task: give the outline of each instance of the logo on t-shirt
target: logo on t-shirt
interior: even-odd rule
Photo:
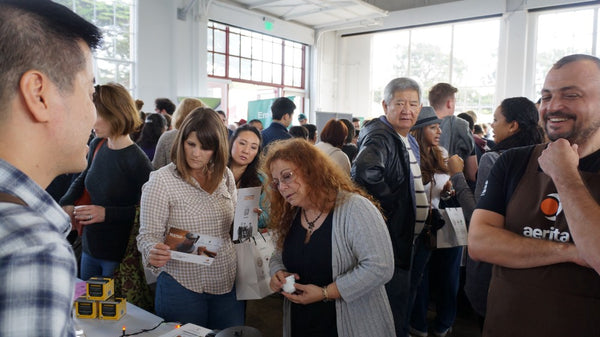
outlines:
[[[551,193],[544,198],[540,204],[540,209],[544,215],[547,220],[556,221],[556,216],[562,212],[562,205],[558,193]]]

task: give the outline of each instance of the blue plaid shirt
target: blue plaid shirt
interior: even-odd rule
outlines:
[[[0,336],[74,336],[75,332],[71,310],[72,306],[76,273],[76,262],[70,245],[65,238],[71,228],[69,217],[55,201],[38,185],[22,172],[0,158],[0,191],[15,195],[27,203],[27,207],[11,203],[0,203]]]

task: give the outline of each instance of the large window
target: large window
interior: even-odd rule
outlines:
[[[227,112],[230,123],[249,118],[248,110],[249,102],[285,96],[293,96],[297,107],[294,114],[304,113],[304,95],[306,71],[305,63],[307,46],[299,43],[214,22],[209,22],[207,33],[207,73],[212,80],[209,80],[210,96],[223,99],[220,108]]]
[[[207,47],[208,52],[207,65],[208,76],[271,86],[299,88],[304,89],[305,67],[305,57],[306,47],[302,44],[258,33],[213,22],[209,22],[208,26]]]
[[[571,54],[578,53],[589,54],[598,56],[598,19],[598,10],[600,6],[592,6],[594,7],[573,8],[556,11],[544,11],[536,13],[537,19],[537,30],[535,60],[535,95],[539,97],[546,74],[554,63],[562,57]]]
[[[473,110],[485,121],[489,119],[494,109],[500,23],[500,19],[490,19],[407,29],[375,34],[373,38],[372,55],[373,110],[379,114],[384,87],[392,77],[412,77],[422,86],[423,102],[427,104],[427,93],[432,86],[439,82],[447,82],[458,88],[456,107],[457,112]]]
[[[97,71],[96,78],[97,83],[118,82],[131,91],[134,89],[135,49],[134,23],[135,19],[135,0],[54,0],[69,8],[79,15],[98,26],[103,31],[103,45],[95,54],[95,59]]]

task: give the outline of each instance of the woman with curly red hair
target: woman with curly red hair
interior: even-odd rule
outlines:
[[[295,291],[291,293],[284,293],[284,336],[395,336],[394,323],[384,285],[391,279],[394,267],[391,241],[381,213],[366,193],[354,185],[349,176],[345,173],[327,156],[307,141],[295,138],[272,144],[264,161],[263,168],[271,188],[267,189],[271,208],[270,225],[277,238],[277,248],[270,262],[271,278],[271,288],[275,291],[281,291],[288,276],[293,275]]]

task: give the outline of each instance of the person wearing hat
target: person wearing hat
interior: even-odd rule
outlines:
[[[462,247],[458,247],[430,250],[432,247],[426,247],[426,236],[423,232],[415,244],[415,249],[412,273],[413,280],[422,280],[416,287],[416,296],[412,309],[409,332],[412,336],[428,336],[427,320],[429,283],[428,279],[429,269],[435,268],[437,277],[439,294],[436,304],[436,316],[434,321],[433,332],[434,336],[446,336],[454,321],[456,314],[456,303],[459,281],[459,272]],[[425,193],[430,204],[428,220],[423,231],[435,231],[445,225],[439,210],[440,200],[448,200],[455,194],[450,177],[463,169],[462,160],[457,154],[448,159],[448,151],[439,145],[442,132],[440,125],[442,121],[432,107],[427,106],[422,108],[415,125],[411,129],[411,134],[418,142],[421,161],[420,166]]]
[[[307,118],[305,114],[301,113],[298,117],[298,122],[299,120],[300,125],[304,125],[308,123],[308,122]]]

